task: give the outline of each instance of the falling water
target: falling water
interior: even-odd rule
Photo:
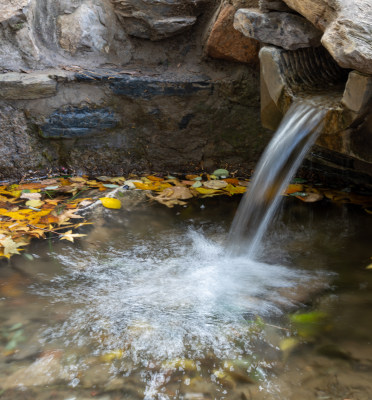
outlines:
[[[261,240],[280,203],[282,193],[285,189],[303,160],[309,149],[314,143],[321,129],[325,111],[303,101],[293,103],[281,123],[277,131],[266,149],[259,162],[249,190],[241,202],[232,224],[229,235],[230,242],[235,251],[244,248],[244,253],[252,257],[256,255]]]

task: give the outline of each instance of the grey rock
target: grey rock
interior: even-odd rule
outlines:
[[[300,48],[316,46],[320,44],[321,32],[303,17],[293,14],[276,12],[264,13],[249,9],[240,9],[235,13],[234,24],[234,28],[241,32],[246,36],[260,41],[278,46],[288,50],[295,50]]]
[[[0,75],[0,98],[17,100],[35,99],[49,97],[55,95],[57,90],[57,85],[56,81],[50,78],[46,74],[38,73],[24,74],[15,72],[13,73],[8,73]]]
[[[154,40],[158,40],[173,36],[181,32],[195,24],[197,17],[201,12],[201,6],[207,0],[175,0],[171,1],[161,0],[149,0],[145,1],[137,0],[111,0],[115,6],[115,10],[125,29],[128,34],[141,38]]]
[[[90,2],[83,4],[72,13],[65,15],[58,16],[57,22],[60,46],[74,55],[78,50],[89,49],[92,51],[104,51],[109,52],[108,33],[108,29],[105,25],[104,13],[102,12],[102,8],[98,7]]]
[[[283,0],[259,0],[259,6],[260,10],[264,12],[275,11],[289,12],[293,11],[292,9],[285,4]]]
[[[368,75],[362,74],[356,71],[349,72],[348,80],[346,84],[342,100],[342,104],[347,108],[352,111],[360,115],[372,101],[372,76]]]

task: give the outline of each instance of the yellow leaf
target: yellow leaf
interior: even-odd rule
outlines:
[[[21,246],[23,244],[14,242],[12,238],[11,237],[7,237],[4,239],[0,240],[0,244],[4,247],[4,251],[3,251],[5,256],[15,254],[20,254],[17,248]]]
[[[120,200],[113,198],[103,197],[105,198],[100,198],[100,200],[102,203],[104,207],[111,209],[119,209],[121,208],[121,204]]]
[[[369,214],[372,214],[372,210],[370,210],[366,208],[366,209],[363,210],[365,211]]]
[[[228,184],[228,186],[222,190],[228,191],[227,192],[231,195],[237,194],[241,194],[245,193],[247,188],[243,186],[233,186],[232,184]]]
[[[372,264],[370,264],[365,268],[371,270],[372,270]]]
[[[40,200],[28,200],[25,204],[30,207],[39,208],[44,204],[44,202]]]
[[[59,239],[62,240],[67,240],[73,242],[74,242],[74,238],[79,237],[88,236],[85,234],[74,234],[73,235],[72,230],[68,230],[70,231],[65,232],[61,238]]]
[[[211,196],[220,195],[224,193],[220,190],[204,188],[205,187],[198,187],[200,188],[195,188],[196,191],[205,196]]]

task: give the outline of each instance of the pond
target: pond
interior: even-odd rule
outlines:
[[[127,191],[122,199],[123,209],[111,210],[95,207],[88,219],[95,223],[80,230],[88,235],[73,243],[52,239],[33,242],[25,255],[13,257],[9,265],[4,261],[0,269],[0,399],[63,399],[68,400],[109,399],[244,399],[341,399],[366,400],[372,398],[372,321],[370,312],[372,304],[372,271],[365,268],[371,261],[372,217],[360,208],[323,201],[307,205],[294,198],[287,198],[263,241],[256,260],[230,251],[227,244],[228,231],[239,200],[220,197],[194,200],[186,206],[169,209],[158,204],[150,204],[142,191]]]

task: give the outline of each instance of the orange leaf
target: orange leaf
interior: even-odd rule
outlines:
[[[186,179],[188,180],[192,180],[200,176],[198,175],[186,175]]]
[[[159,177],[150,175],[151,176],[147,176],[147,180],[148,179],[151,181],[163,181],[164,179]]]
[[[227,179],[222,179],[226,182],[233,185],[238,186],[239,184],[239,180],[235,178],[225,178]]]
[[[303,190],[303,185],[299,184],[290,184],[287,188],[285,192],[285,194],[290,194],[298,192],[302,192]]]
[[[41,189],[46,187],[46,185],[39,182],[34,182],[32,183],[28,183],[19,185],[18,190],[33,189]]]

